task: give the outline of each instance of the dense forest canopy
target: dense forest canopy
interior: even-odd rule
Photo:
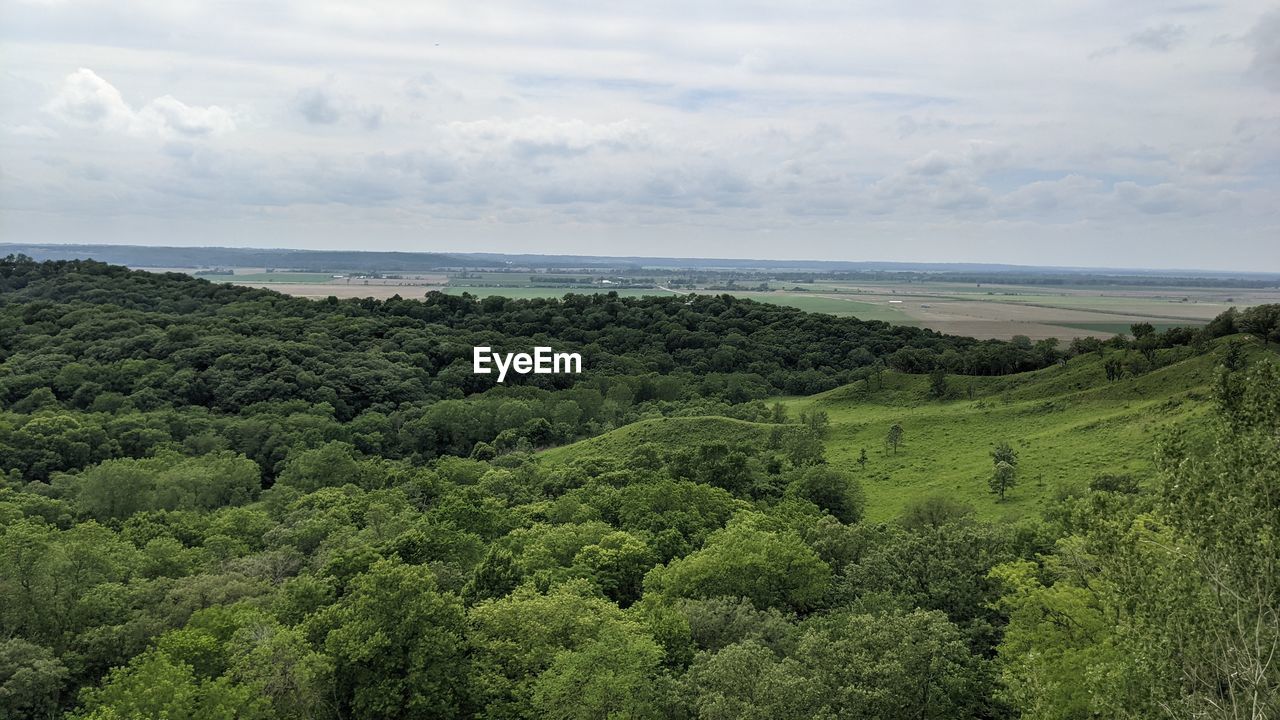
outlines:
[[[255,459],[271,477],[300,433],[345,441],[385,457],[425,460],[441,454],[469,454],[479,441],[509,448],[522,442],[537,447],[594,434],[650,413],[725,414],[752,418],[765,412],[761,400],[779,393],[799,395],[825,391],[886,366],[909,372],[1010,373],[1049,365],[1066,354],[1051,343],[1008,343],[942,335],[921,329],[804,313],[795,309],[718,296],[622,298],[612,295],[566,295],[562,300],[485,298],[430,293],[425,299],[308,301],[267,291],[217,284],[179,274],[151,274],[89,261],[35,262],[12,256],[0,265],[0,407],[27,418],[14,421],[6,468],[34,480],[116,456],[140,456],[171,440],[197,446],[209,437]],[[519,375],[497,388],[493,375],[472,374],[470,349],[478,344],[514,352],[545,344],[584,355],[584,375]]]
[[[611,718],[654,719],[1275,717],[1280,711],[1277,479],[1280,468],[1280,375],[1269,347],[1280,340],[1277,306],[1227,313],[1202,330],[1133,327],[1133,337],[1070,344],[981,341],[715,296],[627,299],[606,295],[523,301],[434,294],[418,299],[309,301],[172,274],[147,274],[93,262],[42,262],[10,256],[0,271],[0,718]],[[1101,354],[1107,381],[1208,352],[1221,357],[1206,423],[1160,440],[1151,477],[1100,476],[1088,486],[1063,488],[1042,517],[991,525],[945,496],[922,497],[896,522],[867,522],[860,477],[826,461],[826,416],[792,417],[772,396],[814,393],[893,371],[928,373],[941,399],[952,375],[1014,373]],[[766,443],[699,437],[668,443],[646,442],[560,464],[543,463],[538,449],[609,431],[642,418],[735,417],[769,428]],[[469,371],[469,349],[478,343],[516,351],[540,344],[583,353],[582,376],[529,376],[503,386]],[[1004,443],[992,450],[993,469],[1012,484],[1018,451]]]

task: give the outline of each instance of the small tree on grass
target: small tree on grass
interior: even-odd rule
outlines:
[[[1007,462],[1001,461],[996,463],[992,476],[989,480],[989,484],[991,491],[999,496],[999,501],[1004,502],[1007,490],[1016,485],[1016,471],[1015,466]]]
[[[904,434],[904,430],[900,424],[894,423],[889,429],[885,439],[886,446],[890,447],[895,455],[902,441]]]
[[[857,462],[864,471],[868,461],[868,457],[866,449],[862,448],[860,452],[860,455]]]
[[[949,388],[945,369],[938,367],[930,373],[930,394],[934,397],[940,399],[945,398],[949,392]]]
[[[991,453],[994,465],[998,465],[1003,462],[1012,466],[1016,469],[1018,462],[1018,457],[1017,453],[1007,441],[1003,441],[995,446]]]

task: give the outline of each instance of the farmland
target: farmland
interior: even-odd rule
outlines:
[[[522,299],[562,296],[567,293],[615,292],[626,297],[690,292],[719,293],[821,313],[921,327],[984,339],[1009,339],[1021,335],[1033,340],[1087,336],[1103,338],[1126,332],[1133,323],[1151,323],[1156,329],[1201,325],[1230,307],[1243,307],[1280,301],[1280,290],[1221,287],[1164,287],[1113,285],[1094,287],[1075,287],[919,281],[854,283],[815,278],[812,282],[744,281],[739,285],[706,283],[692,287],[669,287],[674,276],[668,271],[643,279],[609,278],[597,271],[517,272],[466,271],[398,274],[394,276],[269,272],[262,268],[238,268],[228,274],[201,274],[207,279],[269,289],[307,298],[420,297],[431,291]]]

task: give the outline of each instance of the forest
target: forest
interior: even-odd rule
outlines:
[[[431,293],[422,298],[316,300],[88,261],[45,261],[9,255],[0,267],[0,719],[188,719],[490,718],[641,719],[1280,718],[1280,305],[1226,312],[1203,328],[1134,327],[1110,340],[983,341],[716,295],[628,298],[606,293],[526,300]],[[1180,387],[1176,402],[1194,406],[1194,420],[1143,442],[1150,470],[1137,475],[1108,472],[1054,485],[1044,506],[1013,521],[994,521],[946,494],[919,495],[890,521],[866,517],[871,475],[830,457],[841,438],[821,411],[795,411],[788,398],[883,387],[885,377],[925,376],[926,392],[910,403],[1002,403],[978,381],[1011,380],[1086,366],[1097,388],[1189,362],[1212,364],[1204,385]],[[544,344],[583,354],[582,375],[474,376],[469,359],[476,344],[510,352]],[[992,504],[1018,488],[1018,438],[991,437]],[[655,441],[620,435],[640,423],[681,419],[708,429]],[[912,429],[892,424],[870,461],[914,451]],[[719,431],[718,421],[763,428],[759,443]],[[573,443],[612,439],[603,451],[553,458]]]

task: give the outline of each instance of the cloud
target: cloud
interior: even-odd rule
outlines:
[[[224,134],[236,130],[236,123],[229,112],[219,106],[197,107],[189,106],[170,95],[156,98],[135,111],[123,98],[119,90],[90,69],[81,68],[65,77],[56,95],[45,106],[45,111],[56,120],[68,125],[122,133],[137,136],[184,137],[201,137]]]
[[[466,122],[451,122],[443,130],[465,153],[505,153],[518,160],[528,160],[544,157],[569,157],[580,156],[594,151],[619,152],[645,147],[650,141],[646,128],[632,121],[625,120],[609,123],[590,123],[574,118],[563,119],[545,116],[534,116],[512,120],[495,118]]]
[[[1156,52],[1168,52],[1185,40],[1187,32],[1185,26],[1166,23],[1158,26],[1149,27],[1130,35],[1126,41],[1129,46]]]
[[[1249,69],[1271,91],[1280,92],[1280,10],[1275,10],[1262,17],[1248,36],[1255,54]]]
[[[169,134],[191,137],[199,137],[224,134],[235,130],[236,125],[230,114],[220,107],[212,106],[202,108],[189,106],[170,95],[165,95],[150,102],[136,114],[135,121],[144,126],[149,126],[157,133],[162,135]]]
[[[1280,11],[1261,17],[1252,4],[1117,9],[1101,0],[1082,0],[1067,10],[1031,13],[1012,0],[993,0],[978,11],[887,3],[810,3],[803,14],[781,2],[715,3],[696,12],[670,0],[614,7],[564,1],[539,9],[517,0],[494,0],[479,14],[464,0],[334,5],[271,0],[225,8],[212,3],[118,3],[24,5],[0,31],[0,167],[0,221],[9,222],[18,205],[67,224],[80,217],[89,235],[125,214],[155,220],[147,231],[159,238],[200,238],[212,244],[282,238],[345,248],[356,233],[380,247],[421,248],[425,238],[482,243],[495,250],[626,252],[629,239],[684,253],[848,257],[868,250],[843,239],[874,235],[896,254],[975,260],[984,251],[1012,260],[1090,263],[1089,249],[1191,265],[1230,262],[1222,252],[1203,253],[1204,238],[1240,239],[1239,257],[1280,267],[1273,239],[1280,192],[1280,114],[1271,109],[1280,86]],[[1071,241],[1047,247],[1038,240],[1073,223]],[[1105,62],[1081,62],[1094,48],[1109,44]],[[638,228],[660,226],[658,236],[641,237]]]
[[[126,130],[134,118],[134,113],[117,89],[90,69],[81,68],[65,78],[58,93],[46,106],[46,110],[60,120],[68,124]]]
[[[320,125],[331,125],[337,123],[341,117],[341,113],[338,108],[336,102],[326,90],[316,87],[300,89],[294,100],[293,107],[307,122]]]

